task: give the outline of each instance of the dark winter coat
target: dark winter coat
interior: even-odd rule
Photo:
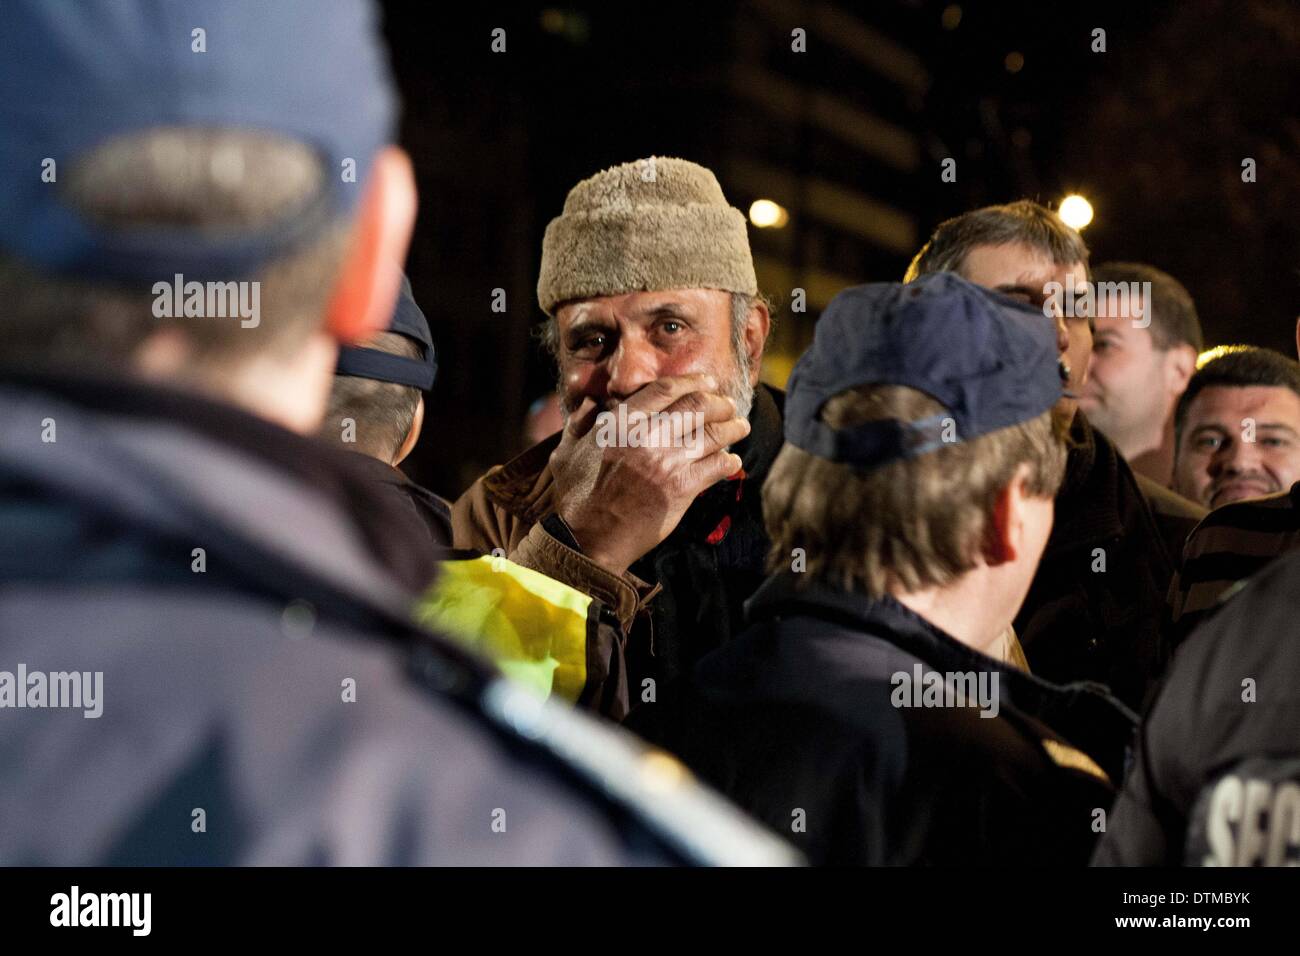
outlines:
[[[754,627],[698,663],[689,682],[678,685],[658,704],[644,706],[630,717],[629,726],[677,755],[705,779],[820,864],[1081,864],[1087,862],[1123,763],[1134,717],[1096,686],[1056,687],[972,650],[891,599],[876,600],[823,587],[795,588],[796,574],[783,574],[767,581],[749,603]],[[898,674],[913,675],[922,672],[982,674],[997,714],[983,717],[978,706],[912,707]]]
[[[608,731],[558,705],[547,705],[501,680],[494,669],[408,622],[413,592],[401,584],[388,558],[413,547],[408,522],[360,521],[355,509],[381,507],[337,452],[228,407],[158,388],[0,372],[0,760],[0,864],[604,864],[787,859],[726,810],[702,806],[694,788],[669,787],[686,812],[732,833],[720,844],[701,846],[638,785],[644,756]],[[63,703],[70,700],[73,673],[87,676],[80,707],[17,706],[52,702],[40,685],[16,686],[18,673],[66,674]],[[92,716],[83,694],[98,686]]]
[[[1078,412],[1074,418],[1065,481],[1056,498],[1054,524],[1040,564],[1014,626],[1034,673],[1056,683],[1088,680],[1103,683],[1130,708],[1138,712],[1167,661],[1167,594],[1175,569],[1162,534],[1132,472],[1113,445]]]

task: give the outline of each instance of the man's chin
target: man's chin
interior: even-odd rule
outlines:
[[[1098,397],[1088,393],[1083,393],[1076,399],[1079,409],[1083,411],[1092,419],[1099,413],[1103,406]]]
[[[1234,483],[1224,486],[1213,493],[1207,506],[1212,509],[1238,501],[1264,497],[1277,493],[1280,489],[1264,484],[1252,482]]]
[[[1063,422],[1067,427],[1072,424],[1076,413],[1079,409],[1079,400],[1071,397],[1062,396],[1053,407],[1054,415]]]

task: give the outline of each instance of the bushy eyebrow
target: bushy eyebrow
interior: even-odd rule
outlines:
[[[695,315],[688,306],[676,301],[668,301],[654,306],[642,312],[632,315],[633,320],[639,322],[651,322],[662,319],[691,320]],[[590,330],[598,330],[611,333],[617,332],[618,324],[614,319],[598,314],[587,313],[574,320],[564,329],[562,334],[566,339]]]
[[[1232,433],[1234,429],[1215,423],[1205,423],[1192,428],[1190,435],[1196,435],[1208,431],[1220,432],[1226,434]],[[1280,430],[1288,432],[1294,435],[1299,434],[1293,427],[1281,422],[1263,423],[1256,422],[1256,431],[1271,430]]]
[[[643,314],[649,318],[689,318],[691,314],[689,309],[677,302],[667,302],[655,306]]]
[[[608,330],[615,327],[615,323],[600,317],[588,315],[575,320],[564,330],[564,334],[567,335],[584,331],[590,328],[600,328]]]

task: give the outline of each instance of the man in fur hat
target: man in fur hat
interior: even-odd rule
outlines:
[[[625,654],[633,708],[655,701],[659,688],[740,629],[744,602],[762,580],[769,543],[762,521],[759,488],[781,444],[783,395],[758,382],[761,357],[770,326],[769,307],[759,294],[743,214],[728,204],[712,171],[683,159],[655,157],[606,169],[574,187],[544,237],[538,299],[547,317],[546,340],[557,361],[565,429],[479,479],[453,507],[456,546],[493,550],[593,595],[606,605],[628,637]]]

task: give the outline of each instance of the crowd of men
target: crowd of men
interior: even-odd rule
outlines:
[[[397,103],[370,4],[232,1],[208,10],[200,57],[183,10],[136,0],[11,1],[3,15],[24,56],[0,62],[0,302],[0,517],[0,863],[62,864],[291,863],[338,864],[1295,864],[1300,857],[1300,645],[1292,634],[1299,577],[1300,368],[1295,359],[1250,345],[1205,349],[1193,300],[1179,280],[1146,263],[1093,264],[1081,235],[1028,199],[966,212],[940,224],[901,278],[844,289],[825,309],[784,390],[760,379],[775,304],[757,284],[745,219],[706,167],[659,155],[616,165],[576,184],[545,232],[537,289],[563,426],[449,502],[397,470],[418,442],[437,365],[434,333],[401,271],[418,208],[409,157],[393,143]],[[212,314],[212,286],[255,287],[258,314]],[[156,296],[174,280],[196,307],[159,310]]]

